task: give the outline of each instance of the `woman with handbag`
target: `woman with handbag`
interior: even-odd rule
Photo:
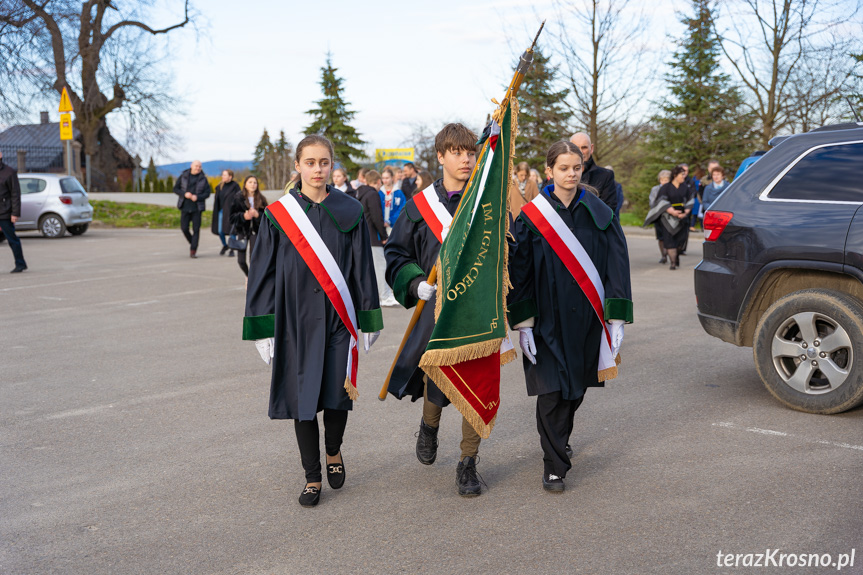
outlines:
[[[237,250],[238,265],[248,278],[247,252],[251,253],[257,236],[261,221],[261,217],[268,204],[265,198],[259,189],[257,177],[249,175],[245,180],[241,191],[234,196],[230,204],[230,219],[232,226],[232,235],[228,241],[228,246],[233,250]]]

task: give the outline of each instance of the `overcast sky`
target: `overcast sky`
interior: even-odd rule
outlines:
[[[275,2],[258,0],[197,0],[196,6],[208,20],[197,36],[184,30],[169,39],[174,60],[175,86],[188,103],[187,116],[177,121],[176,130],[183,138],[183,147],[157,160],[157,164],[193,160],[248,160],[265,127],[275,140],[281,128],[295,145],[311,119],[306,113],[321,96],[319,81],[328,50],[344,82],[344,96],[357,113],[353,123],[372,150],[377,147],[397,147],[409,136],[412,122],[438,124],[459,119],[478,126],[492,109],[491,97],[500,99],[513,70],[515,54],[527,47],[542,18],[555,19],[552,1],[530,2],[515,0],[442,0],[414,2],[336,0]],[[666,58],[670,46],[666,34],[682,30],[673,10],[687,3],[659,0],[644,9],[653,26],[652,37],[657,57]],[[180,16],[182,1],[165,0],[166,4]],[[577,37],[580,33],[573,25],[569,33]],[[166,23],[172,19],[168,11],[162,15]]]

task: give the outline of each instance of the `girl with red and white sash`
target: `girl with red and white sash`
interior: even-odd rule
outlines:
[[[327,477],[330,486],[338,490],[345,481],[345,463],[340,451],[348,413],[356,396],[357,346],[364,345],[366,353],[383,326],[369,236],[361,203],[327,184],[333,162],[333,145],[323,136],[314,135],[304,138],[297,146],[295,166],[301,177],[296,187],[266,209],[251,257],[248,281],[243,339],[254,340],[263,359],[273,366],[268,416],[273,419],[293,419],[306,482],[299,500],[304,507],[318,504],[322,482],[319,430],[316,413],[323,411]]]
[[[514,226],[514,241],[510,247],[509,272],[513,287],[508,294],[508,312],[510,325],[519,330],[528,395],[537,397],[536,420],[544,455],[543,486],[548,491],[564,491],[564,477],[571,466],[572,453],[569,444],[574,414],[582,402],[587,387],[601,387],[616,374],[619,348],[623,338],[623,324],[633,321],[628,252],[622,229],[612,210],[581,182],[584,161],[580,149],[569,141],[559,141],[547,153],[547,174],[553,181],[530,203],[525,205]]]

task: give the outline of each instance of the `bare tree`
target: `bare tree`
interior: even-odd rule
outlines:
[[[556,40],[557,55],[563,63],[571,94],[569,105],[574,115],[573,124],[588,133],[596,148],[596,161],[608,160],[635,140],[644,125],[643,117],[645,110],[640,110],[647,83],[643,79],[649,76],[642,67],[646,46],[641,42],[649,21],[635,9],[636,3],[629,0],[557,0],[558,24],[552,33]]]
[[[805,128],[832,117],[831,104],[844,88],[852,66],[850,57],[843,65],[837,55],[849,53],[856,40],[853,34],[843,34],[843,22],[853,19],[859,11],[859,0],[839,2],[831,0],[737,0],[738,10],[729,10],[727,17],[719,20],[726,23],[724,30],[716,29],[724,55],[748,94],[749,105],[759,120],[761,146],[766,149],[771,138],[784,129],[794,127]]]
[[[0,118],[6,121],[20,119],[32,111],[33,105],[56,101],[63,88],[67,88],[75,114],[74,126],[82,133],[85,154],[93,155],[95,168],[110,172],[117,162],[115,142],[108,127],[107,118],[114,112],[122,111],[130,139],[157,149],[171,140],[165,117],[177,111],[177,99],[170,91],[163,64],[165,55],[153,39],[186,26],[192,21],[189,0],[183,2],[183,20],[160,28],[147,22],[151,9],[151,2],[119,0],[0,0],[0,75],[5,79],[0,85]]]

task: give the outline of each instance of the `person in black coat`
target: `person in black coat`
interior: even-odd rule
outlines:
[[[266,199],[259,189],[257,177],[249,175],[245,180],[242,191],[236,193],[231,199],[231,204],[228,210],[230,225],[231,235],[242,241],[246,241],[246,249],[237,250],[238,265],[248,278],[249,271],[246,254],[252,252],[259,230],[264,211],[268,204]]]
[[[596,165],[593,158],[594,146],[587,134],[580,132],[573,135],[569,140],[580,149],[585,160],[581,183],[586,184],[598,191],[599,198],[610,207],[616,215],[619,211],[617,190],[615,182],[614,172]]]
[[[201,215],[206,209],[206,200],[210,194],[210,187],[206,176],[202,170],[202,163],[196,159],[187,170],[183,171],[176,181],[173,192],[179,196],[178,207],[181,211],[181,230],[190,245],[190,256],[195,259],[200,235]],[[190,223],[192,227],[192,233],[188,232]]]
[[[573,429],[573,416],[581,404],[588,387],[603,387],[605,378],[613,377],[617,367],[605,367],[599,372],[600,344],[605,331],[602,322],[608,324],[612,342],[610,359],[616,357],[623,335],[623,323],[632,322],[631,288],[627,244],[618,220],[611,209],[579,182],[583,161],[579,148],[566,140],[553,144],[547,155],[547,164],[553,175],[552,182],[532,203],[541,203],[555,212],[592,262],[604,292],[602,321],[581,287],[558,254],[523,209],[514,226],[514,241],[510,243],[509,276],[513,287],[508,294],[508,317],[510,325],[519,331],[528,395],[537,397],[536,410],[537,427],[544,456],[543,487],[550,491],[562,491],[567,471],[571,468],[569,439]]]
[[[418,175],[415,165],[409,162],[403,166],[403,177],[400,188],[406,198],[412,197],[417,188],[416,180]]]
[[[269,412],[270,419],[293,419],[305,480],[299,503],[307,508],[319,502],[322,482],[318,412],[323,412],[327,480],[333,489],[341,488],[345,480],[345,466],[341,451],[348,415],[357,396],[351,380],[346,378],[352,336],[326,292],[301,252],[311,241],[295,244],[287,235],[270,205],[265,211],[251,256],[242,339],[254,341],[263,359],[272,366]],[[361,344],[367,352],[383,327],[368,232],[360,203],[326,184],[332,164],[333,150],[330,141],[320,135],[309,135],[297,145],[295,165],[302,175],[299,184],[278,201],[283,206],[296,200],[316,235],[338,267],[355,308],[356,322],[363,335]]]
[[[357,198],[362,205],[368,227],[377,281],[379,297],[382,298],[389,291],[385,279],[386,261],[384,255],[384,246],[388,239],[379,192],[382,185],[382,177],[376,170],[369,170],[364,175],[366,182],[357,189]],[[390,305],[386,302],[382,301],[382,305]]]
[[[3,155],[0,151],[0,229],[8,241],[14,257],[15,267],[10,273],[19,273],[27,269],[27,265],[23,255],[23,251],[20,240],[15,231],[15,225],[21,213],[21,199],[20,186],[16,170],[5,164],[2,159]]]
[[[226,235],[230,233],[231,226],[230,211],[234,198],[240,191],[239,185],[233,180],[234,174],[232,170],[227,169],[222,171],[221,177],[222,179],[221,183],[216,186],[215,191],[211,230],[213,234],[218,235],[223,246],[220,252],[220,256],[224,255],[229,249],[226,239]],[[229,256],[233,256],[234,252],[231,250]]]
[[[685,184],[685,170],[680,166],[676,166],[671,171],[671,180],[659,188],[655,203],[646,216],[645,225],[655,222],[659,223],[657,229],[670,260],[670,269],[675,271],[679,266],[679,255],[684,250],[689,231],[688,226],[688,218],[694,205],[693,189]]]

